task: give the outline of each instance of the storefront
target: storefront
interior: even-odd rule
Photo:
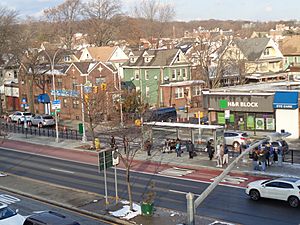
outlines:
[[[208,110],[209,118],[211,124],[225,125],[227,129],[237,130],[254,131],[276,131],[276,123],[275,112],[273,107],[274,93],[270,93],[232,92],[207,92],[209,91],[203,93],[204,99],[204,107]]]

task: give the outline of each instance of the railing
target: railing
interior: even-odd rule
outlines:
[[[42,127],[29,126],[25,129],[24,124],[20,124],[12,123],[1,122],[1,130],[6,132],[9,133],[21,133],[27,135],[41,136],[52,137],[56,137],[56,131],[54,128],[48,127],[40,128]],[[82,136],[77,130],[67,129],[59,129],[59,138],[64,139],[68,139],[79,140],[83,137]]]

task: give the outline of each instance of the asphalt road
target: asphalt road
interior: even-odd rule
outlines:
[[[278,201],[263,199],[257,202],[253,202],[244,194],[244,189],[219,186],[204,202],[197,210],[197,215],[201,215],[242,224],[248,225],[265,225],[269,224],[276,225],[298,225],[300,222],[300,208],[294,209],[289,207],[287,203]],[[66,186],[103,194],[104,190],[103,173],[99,174],[96,166],[67,161],[40,156],[36,156],[23,153],[0,149],[0,170],[11,173]],[[185,193],[189,192],[200,194],[208,185],[204,183],[174,178],[132,172],[131,176],[133,191],[133,199],[137,202],[141,201],[150,181],[154,181],[156,194],[155,205],[158,206],[181,211],[186,211],[186,200]],[[118,180],[119,194],[121,198],[127,198],[127,187],[125,181],[124,170],[118,170]],[[108,185],[109,195],[114,195],[114,177],[113,170],[109,168],[108,175]]]
[[[80,214],[76,213],[60,208],[56,207],[52,205],[46,204],[35,200],[14,194],[1,190],[0,193],[0,202],[2,202],[9,205],[10,207],[14,209],[18,209],[19,211],[18,213],[23,216],[28,216],[34,213],[34,212],[51,210],[52,211],[58,212],[78,222],[83,225],[108,225],[108,223],[100,222],[102,221],[92,219]]]

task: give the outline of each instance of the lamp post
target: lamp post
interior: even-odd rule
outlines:
[[[118,76],[119,91],[119,95],[120,111],[120,124],[123,129],[124,126],[123,115],[123,111],[122,107],[123,108],[122,96],[121,92],[122,94],[121,82],[121,78],[122,77]]]
[[[81,95],[82,109],[82,126],[83,130],[82,137],[82,143],[86,143],[87,141],[87,139],[85,129],[85,118],[84,103],[83,88],[84,85],[82,84],[78,85],[75,86],[80,86],[81,91]]]
[[[57,99],[56,90],[55,82],[54,69],[55,60],[58,53],[61,49],[58,48],[55,52],[52,58],[50,56],[46,50],[44,50],[45,53],[49,60],[51,67],[51,71],[53,87],[54,97],[54,101],[58,100]],[[59,138],[58,123],[57,109],[55,107],[55,121],[56,133],[56,137],[55,141],[58,143],[59,142]]]

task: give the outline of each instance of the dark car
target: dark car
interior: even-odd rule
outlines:
[[[24,225],[80,225],[79,223],[66,216],[61,214],[57,212],[51,211],[42,211],[44,212],[40,212],[33,214],[26,218],[26,219],[23,224]]]
[[[176,122],[177,118],[177,113],[176,108],[172,107],[168,107],[166,108],[150,109],[144,113],[144,118],[143,118],[145,122],[155,121],[160,122]]]

